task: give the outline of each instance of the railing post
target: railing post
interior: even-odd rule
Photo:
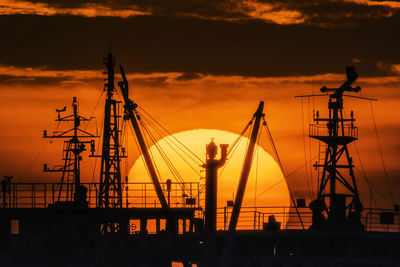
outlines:
[[[227,208],[228,207],[224,206],[224,230],[226,230],[227,215]]]
[[[285,227],[286,229],[286,209],[287,208],[283,207],[283,220],[282,218],[283,224]]]
[[[31,197],[32,201],[32,208],[36,207],[35,206],[34,204],[35,200],[35,184],[32,183],[32,193]]]
[[[54,184],[53,182],[51,187],[52,189],[52,201],[51,201],[54,206],[55,201],[54,200],[54,196],[55,192],[54,188]]]
[[[257,211],[255,209],[254,213],[253,224],[253,230],[257,229],[256,228],[256,220],[257,216],[255,215],[257,215]]]
[[[44,208],[46,208],[47,204],[47,183],[45,183],[44,186]]]

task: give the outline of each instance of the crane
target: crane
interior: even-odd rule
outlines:
[[[152,181],[158,198],[163,209],[168,211],[169,207],[159,181],[159,178],[156,171],[152,160],[148,151],[148,148],[146,144],[139,126],[138,121],[140,118],[135,115],[136,109],[139,106],[129,98],[129,88],[125,73],[121,65],[120,67],[121,75],[123,80],[117,83],[122,93],[125,105],[125,119],[129,119],[132,125],[139,144],[139,146],[143,156]]]
[[[229,262],[231,257],[231,253],[234,240],[234,233],[235,233],[241,208],[244,195],[253,160],[254,151],[260,127],[261,119],[265,116],[263,112],[264,102],[260,101],[259,105],[256,111],[253,116],[254,122],[249,143],[246,154],[242,170],[234,204],[229,225],[228,234],[223,251],[222,266],[229,266]]]

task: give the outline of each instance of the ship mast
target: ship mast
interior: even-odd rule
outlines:
[[[114,71],[115,61],[112,55],[111,50],[104,59],[104,63],[107,69],[105,73],[107,76],[104,90],[106,91],[106,96],[104,114],[102,149],[101,158],[100,183],[98,197],[98,207],[107,209],[110,208],[122,208],[122,196],[121,173],[120,163],[122,158],[127,157],[122,152],[120,141],[121,130],[120,129],[120,102],[114,99],[115,88],[114,83]],[[102,226],[102,232],[119,232],[119,223],[113,221],[110,217]]]
[[[55,121],[60,122],[73,122],[73,128],[65,131],[55,131],[52,135],[48,135],[46,130],[44,130],[43,135],[44,138],[57,138],[68,139],[64,144],[63,155],[64,165],[55,167],[51,169],[48,168],[47,164],[44,164],[44,172],[60,172],[62,173],[60,186],[58,196],[58,201],[61,201],[61,195],[65,191],[65,201],[69,202],[73,201],[76,203],[81,201],[85,201],[86,189],[81,186],[80,177],[80,161],[82,160],[81,153],[86,150],[84,145],[89,144],[91,145],[91,151],[93,154],[94,140],[86,141],[82,141],[81,139],[98,137],[81,129],[80,128],[81,122],[92,120],[83,117],[78,114],[78,102],[75,96],[72,103],[73,113],[70,115],[62,117],[61,113],[66,111],[66,106],[62,109],[56,109],[58,116]],[[63,189],[65,184],[66,189],[63,191]]]
[[[354,126],[354,117],[352,111],[349,119],[343,116],[343,92],[357,92],[362,89],[358,86],[354,88],[350,86],[358,77],[354,67],[346,67],[347,80],[338,88],[329,88],[325,87],[321,88],[321,93],[329,93],[329,102],[328,104],[329,116],[325,118],[320,117],[318,111],[314,118],[315,124],[310,124],[310,137],[318,140],[326,144],[325,158],[323,162],[314,164],[314,168],[322,168],[322,171],[318,188],[318,198],[310,203],[310,208],[313,212],[313,223],[312,228],[320,228],[325,224],[332,226],[340,226],[352,224],[361,229],[363,228],[360,219],[362,208],[353,169],[354,167],[352,158],[349,153],[348,149],[348,145],[358,139],[358,128]],[[327,219],[322,213],[327,212]]]

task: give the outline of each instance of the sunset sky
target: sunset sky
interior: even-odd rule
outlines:
[[[113,53],[118,65],[123,65],[127,74],[134,100],[173,133],[195,129],[216,129],[240,133],[255,111],[260,100],[265,101],[265,113],[286,173],[297,172],[287,178],[289,186],[296,198],[312,199],[316,186],[316,172],[313,173],[313,193],[309,189],[311,167],[301,167],[317,154],[318,143],[308,139],[308,124],[312,119],[313,109],[320,111],[321,115],[327,115],[327,98],[299,99],[293,96],[317,93],[322,86],[339,86],[345,79],[345,66],[354,65],[360,77],[355,84],[361,86],[361,92],[353,95],[377,98],[377,102],[345,98],[346,114],[354,110],[359,129],[358,156],[353,145],[349,147],[357,167],[356,174],[362,200],[369,203],[369,188],[358,170],[364,171],[374,187],[374,197],[379,206],[392,207],[391,188],[396,203],[400,203],[400,89],[400,1],[336,0],[312,1],[168,0],[102,0],[90,2],[81,0],[0,0],[0,25],[2,36],[0,44],[0,90],[1,94],[0,117],[0,175],[14,175],[16,181],[57,181],[57,176],[42,173],[43,163],[52,165],[61,163],[61,142],[42,139],[43,130],[55,129],[56,108],[70,107],[73,95],[79,99],[81,116],[95,115],[98,130],[102,121],[103,100],[96,106],[103,90],[104,66],[102,62],[111,41]],[[128,169],[139,156],[134,145],[130,143]],[[83,180],[91,181],[93,177],[89,160],[83,168]],[[260,145],[268,152],[272,152],[265,136]],[[388,178],[387,182],[379,151],[380,146]],[[96,131],[96,122],[92,122],[87,129]],[[377,139],[372,116],[376,120]],[[118,72],[115,80],[121,80]]]

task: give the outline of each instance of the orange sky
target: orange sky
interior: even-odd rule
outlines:
[[[217,76],[205,75],[198,79],[185,81],[176,81],[181,73],[157,73],[153,74],[128,74],[131,85],[133,99],[173,133],[198,128],[217,129],[240,133],[256,108],[260,99],[265,101],[265,114],[287,174],[305,163],[304,153],[302,109],[301,101],[293,96],[317,92],[322,85],[332,86],[340,84],[344,77],[338,74],[274,78],[257,78],[234,76]],[[43,129],[50,131],[55,128],[55,108],[69,107],[73,96],[77,96],[79,100],[81,115],[89,117],[92,113],[101,93],[102,86],[101,71],[79,72],[56,72],[32,69],[17,69],[13,68],[11,74],[38,77],[42,75],[67,76],[68,81],[56,87],[52,85],[31,86],[27,85],[0,86],[3,96],[3,103],[0,109],[2,130],[0,134],[2,142],[0,153],[2,159],[0,167],[4,174],[14,175],[17,181],[31,181],[38,179],[45,181],[57,181],[59,177],[41,172],[42,164],[47,163],[51,165],[61,163],[61,142],[54,141],[52,144],[41,138]],[[392,114],[396,114],[400,101],[400,96],[397,89],[399,77],[360,78],[358,84],[363,88],[359,95],[375,97],[379,99],[373,106],[386,166],[394,189],[398,182],[399,137],[400,122]],[[363,166],[376,187],[387,196],[388,191],[379,157],[377,142],[374,131],[369,101],[346,99],[345,104],[347,115],[351,110],[355,110],[360,139],[357,143]],[[312,141],[310,147],[307,133],[313,107],[320,110],[321,115],[326,114],[326,98],[312,100],[303,100],[303,106],[307,162],[309,158],[309,146],[313,157],[316,153],[317,142]],[[307,182],[305,167],[289,178],[289,184],[297,197],[309,197],[311,193],[306,186]],[[94,114],[98,123],[93,123],[87,128],[93,131],[99,130],[102,114],[103,102],[100,102]],[[92,171],[87,158],[83,167],[83,180],[92,181]],[[132,165],[138,155],[137,149],[131,141],[128,167]],[[367,191],[364,180],[359,176],[361,195],[365,195]],[[271,152],[270,146],[265,138],[261,144],[267,151]],[[361,168],[352,145],[350,147],[357,166]],[[377,192],[378,203],[388,204],[381,198]],[[7,72],[7,67],[3,66],[3,72]],[[314,184],[316,180],[314,172]]]
[[[376,202],[388,207],[393,204],[389,196],[389,186],[394,192],[396,202],[400,202],[400,140],[400,122],[397,116],[400,103],[400,62],[399,43],[400,7],[398,1],[344,0],[295,1],[199,0],[142,1],[138,0],[92,1],[80,0],[4,0],[0,5],[0,26],[4,37],[0,43],[0,91],[2,95],[0,109],[0,174],[14,175],[17,181],[58,180],[57,176],[42,173],[42,163],[60,164],[62,143],[42,139],[42,131],[55,129],[55,108],[70,107],[73,95],[79,98],[81,115],[95,115],[97,121],[90,124],[88,130],[99,131],[102,118],[102,101],[95,107],[103,88],[102,61],[111,41],[117,63],[124,66],[133,90],[132,98],[173,133],[199,128],[216,129],[240,133],[253,114],[260,100],[265,100],[265,113],[286,172],[290,173],[300,167],[316,154],[317,143],[306,137],[313,109],[319,109],[322,116],[327,113],[326,99],[294,99],[295,95],[317,93],[321,86],[339,86],[343,80],[345,65],[355,65],[360,77],[356,84],[363,88],[358,95],[379,98],[378,102],[372,103],[384,162],[390,182],[385,180],[369,101],[345,99],[346,112],[355,111],[360,139],[357,144],[361,159],[360,163],[354,147],[350,147],[357,168],[363,168],[376,188]],[[311,165],[288,177],[288,182],[296,197],[312,197],[316,179],[314,174],[311,186]],[[83,180],[94,180],[90,160],[83,168]],[[130,143],[128,167],[132,165],[139,155],[136,148]],[[358,177],[362,199],[368,199],[369,191],[363,178]],[[270,145],[264,140],[261,145],[270,152]]]

